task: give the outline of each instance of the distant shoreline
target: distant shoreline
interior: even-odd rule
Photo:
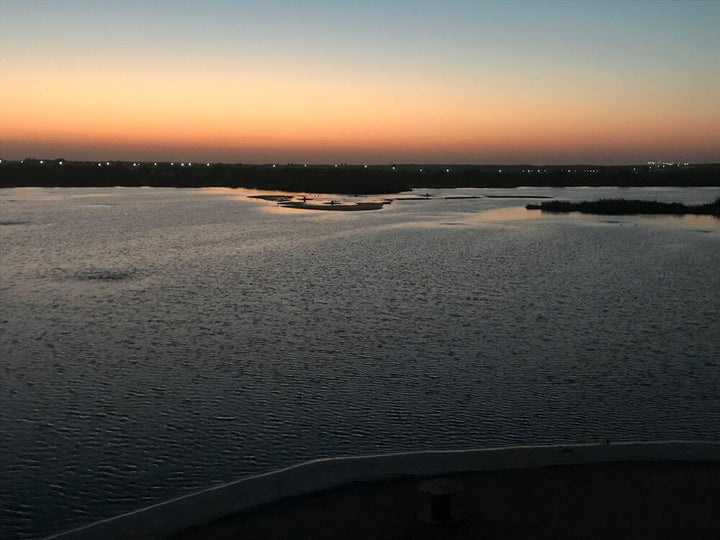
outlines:
[[[335,165],[273,164],[260,165],[188,162],[126,162],[116,161],[100,162],[26,159],[19,161],[3,160],[0,164],[0,188],[27,187],[160,187],[183,188],[217,187],[257,189],[301,193],[368,194],[398,193],[415,189],[468,188],[512,188],[524,186],[543,187],[649,187],[653,186],[696,187],[720,187],[720,164],[670,164],[607,166],[585,165],[536,166],[532,165],[420,165],[416,164],[356,165],[339,164]]]
[[[604,199],[593,201],[584,201],[578,202],[555,200],[543,202],[539,204],[528,204],[526,208],[532,210],[538,210],[551,213],[564,213],[575,212],[606,215],[633,215],[637,214],[644,215],[687,215],[685,214],[720,216],[720,197],[713,202],[694,205],[687,205],[675,202],[671,203],[643,200],[613,199]]]

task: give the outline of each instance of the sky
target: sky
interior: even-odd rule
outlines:
[[[307,163],[590,163],[617,164],[653,161],[720,162],[720,1],[632,2],[393,1],[87,0],[0,0],[0,157],[4,159],[41,158]]]

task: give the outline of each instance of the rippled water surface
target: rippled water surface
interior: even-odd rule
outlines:
[[[488,447],[516,443],[582,442],[599,440],[718,439],[720,423],[720,221],[713,218],[547,215],[522,208],[529,200],[513,198],[443,199],[459,195],[557,196],[578,199],[618,196],[705,203],[720,195],[720,189],[543,189],[435,191],[431,200],[395,201],[381,210],[365,212],[315,212],[277,208],[274,203],[247,199],[247,190],[108,189],[4,189],[0,195],[0,538],[46,535],[240,477],[317,457],[434,448]]]

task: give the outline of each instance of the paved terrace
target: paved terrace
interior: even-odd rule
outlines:
[[[169,538],[175,540],[207,538],[385,538],[389,539],[494,538],[720,538],[720,442],[687,443],[665,442],[620,444],[525,447],[449,452],[428,452],[320,460],[225,485],[65,533],[55,538]],[[439,476],[457,481],[464,489],[452,498],[453,510],[462,517],[455,524],[428,524],[417,517],[431,505],[429,496],[418,491],[418,483],[426,478]]]

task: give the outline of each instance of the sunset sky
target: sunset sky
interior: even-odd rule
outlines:
[[[372,163],[403,162],[446,163],[636,163],[651,160],[720,162],[720,2],[643,2],[321,1],[270,1],[0,0],[0,158],[38,157],[76,159],[189,160],[245,162]]]

